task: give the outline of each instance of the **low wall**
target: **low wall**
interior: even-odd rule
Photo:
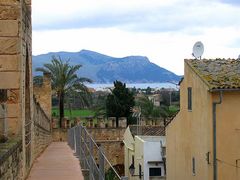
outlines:
[[[91,135],[95,141],[98,145],[103,147],[106,157],[108,158],[112,165],[124,164],[124,151],[123,136],[126,129],[127,128],[87,128],[87,130]],[[52,132],[53,141],[66,141],[67,139],[67,129],[53,129]],[[97,155],[94,157],[98,157]]]
[[[113,166],[121,164],[124,164],[124,143],[122,141],[118,141],[111,140],[107,141],[96,141],[97,144],[103,148],[104,153],[109,160]],[[95,153],[95,157],[98,157],[97,153],[96,155]]]
[[[127,128],[87,128],[87,130],[91,135],[97,144],[102,147],[106,156],[109,160],[113,166],[118,165],[123,165],[124,163],[124,149],[123,136],[126,129]],[[98,157],[96,154],[95,157]]]
[[[22,144],[22,140],[13,139],[1,144],[0,145],[0,179],[3,180],[21,179],[25,179],[23,177],[23,157]]]
[[[51,127],[51,122],[50,120],[38,103],[35,100],[34,102],[34,112],[33,116],[34,124],[34,155],[33,159],[34,159],[39,156],[44,149],[50,144],[52,140]]]
[[[87,128],[88,132],[91,134],[95,141],[102,140],[123,140],[123,136],[126,129],[127,128]]]
[[[63,141],[67,141],[67,129],[52,129],[52,140],[55,142]]]

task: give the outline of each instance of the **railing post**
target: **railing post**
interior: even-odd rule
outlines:
[[[93,155],[94,157],[93,152],[93,143],[91,138],[89,138],[89,173],[90,177],[89,175],[90,179],[90,180],[94,178],[93,176],[92,178],[93,174]]]
[[[74,147],[74,151],[76,154],[76,127],[74,127],[73,129],[73,133]]]
[[[79,159],[81,158],[79,158],[80,154],[80,136],[79,132],[80,134],[79,130],[79,126],[76,126],[76,154]]]
[[[79,150],[80,148],[79,157],[80,161],[81,161],[83,157],[82,156],[83,145],[82,142],[82,125],[80,125],[79,128],[79,135],[80,133],[79,137],[80,135],[79,140]]]
[[[104,180],[105,178],[105,165],[103,153],[103,149],[100,145],[99,150],[99,174],[100,172],[99,176],[99,180]]]
[[[87,151],[86,144],[87,144],[86,139],[86,131],[83,127],[83,129],[84,135],[83,133],[84,138],[84,142],[83,145],[84,143],[83,147],[84,157],[85,155],[84,160],[84,168],[85,170],[87,166],[85,165],[87,164],[86,161],[87,161],[86,154],[86,149]]]

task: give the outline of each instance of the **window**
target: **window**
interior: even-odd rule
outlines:
[[[192,161],[192,174],[195,175],[196,174],[196,170],[195,167],[196,169],[195,164],[195,158],[193,156]]]
[[[162,176],[161,168],[149,168],[149,176],[151,177],[158,176]]]
[[[140,163],[139,165],[139,176],[140,180],[142,176],[142,167]]]
[[[132,163],[134,166],[134,156],[132,156]]]
[[[0,89],[0,103],[6,103],[7,99],[7,90],[3,89]]]
[[[192,110],[192,88],[190,87],[188,87],[188,110]]]

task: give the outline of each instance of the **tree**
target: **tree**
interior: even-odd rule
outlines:
[[[110,92],[113,92],[107,96],[106,103],[106,112],[108,117],[116,117],[116,125],[118,128],[119,122],[119,117],[127,117],[127,120],[131,113],[131,109],[134,105],[134,98],[133,93],[130,92],[128,88],[126,88],[126,84],[119,81],[115,81],[114,84],[114,89]]]
[[[153,90],[148,86],[146,89],[146,95],[149,95],[153,93],[151,91]]]
[[[79,78],[77,75],[77,71],[83,66],[81,65],[71,65],[69,64],[69,60],[64,62],[60,57],[53,56],[51,62],[51,63],[44,64],[42,68],[36,68],[36,71],[39,71],[44,73],[48,73],[51,75],[52,85],[53,88],[57,94],[57,96],[59,100],[59,107],[60,117],[59,121],[60,125],[60,129],[62,126],[62,120],[64,117],[64,103],[65,95],[70,92],[72,91],[81,93],[85,94],[88,93],[88,88],[83,84],[86,82],[93,82],[89,79],[84,77]]]
[[[137,102],[137,105],[141,107],[141,112],[144,117],[148,119],[151,117],[152,117],[153,109],[154,109],[154,105],[152,101],[145,95],[140,97],[139,98]]]
[[[152,118],[163,118],[164,124],[165,126],[166,122],[166,119],[172,116],[173,114],[169,109],[169,107],[164,105],[163,105],[159,107],[154,106],[153,102],[146,96],[143,96],[139,98],[137,102],[137,105],[141,107],[141,112],[145,118],[149,119]]]

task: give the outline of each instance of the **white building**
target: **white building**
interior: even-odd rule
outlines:
[[[146,180],[150,180],[165,179],[165,171],[166,173],[165,164],[165,149],[166,151],[165,144],[166,141],[165,136],[165,132],[163,127],[157,126],[143,126],[140,135],[136,135],[136,127],[129,126],[126,131],[124,135],[125,153],[124,155],[125,159],[125,174],[130,180],[141,179]],[[131,169],[135,171],[131,173]]]

